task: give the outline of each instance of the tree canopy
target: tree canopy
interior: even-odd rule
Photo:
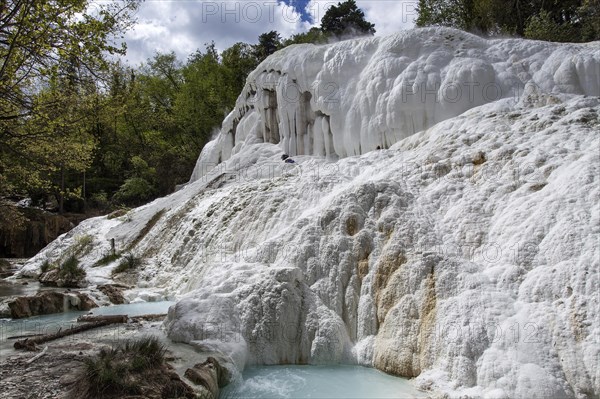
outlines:
[[[486,35],[515,35],[533,39],[563,42],[582,42],[600,40],[600,2],[596,0],[584,0],[546,1],[541,0],[527,1],[518,0],[507,2],[500,0],[419,0],[417,26],[447,26]]]
[[[374,25],[366,20],[364,13],[357,5],[355,0],[348,0],[329,8],[323,17],[321,23],[321,29],[324,34],[334,36],[339,38],[352,37],[366,35],[374,35],[376,31]]]
[[[93,114],[92,109],[98,106],[96,97],[100,75],[109,69],[108,56],[124,54],[126,46],[114,44],[133,21],[132,14],[140,2],[136,0],[128,0],[120,2],[94,3],[88,0],[14,0],[0,4],[0,198],[20,190],[56,192],[62,206],[65,197],[77,194],[77,190],[67,190],[65,183],[66,170],[84,171],[91,162],[94,140],[86,128],[86,122]]]

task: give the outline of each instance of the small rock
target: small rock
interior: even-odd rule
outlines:
[[[64,375],[60,377],[59,382],[61,385],[65,385],[66,386],[71,385],[78,381],[79,377],[79,375],[75,373],[71,373],[69,374],[64,374]]]

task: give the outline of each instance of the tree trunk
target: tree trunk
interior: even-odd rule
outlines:
[[[64,330],[60,330],[53,334],[44,335],[36,338],[22,340],[14,342],[14,348],[17,349],[35,350],[36,345],[55,340],[67,336],[79,333],[85,331],[118,323],[122,323],[122,319],[115,321],[109,320],[86,324],[81,325]]]
[[[64,214],[64,199],[65,185],[64,166],[61,166],[61,183],[59,197],[59,214]]]

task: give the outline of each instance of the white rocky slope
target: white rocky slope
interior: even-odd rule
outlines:
[[[171,339],[227,353],[241,369],[247,364],[355,362],[416,379],[420,386],[453,396],[491,397],[594,397],[600,394],[600,315],[599,311],[600,223],[600,44],[564,45],[516,40],[487,41],[451,29],[424,29],[383,38],[349,41],[322,47],[298,46],[271,56],[250,77],[244,94],[218,137],[202,153],[192,182],[180,191],[113,220],[98,218],[86,221],[35,257],[22,273],[36,274],[43,259],[58,257],[88,234],[98,249],[81,256],[92,283],[104,281],[113,267],[91,268],[114,238],[121,249],[135,242],[133,251],[147,260],[131,298],[175,297],[181,300],[170,311],[166,327]],[[479,83],[494,82],[507,90],[502,99],[470,98],[450,103],[441,94],[436,101],[402,101],[403,82]],[[317,89],[306,103],[284,103],[279,90],[294,78],[303,91],[330,81],[336,84],[340,101],[326,104]],[[279,159],[284,150],[295,155],[296,165],[283,165]],[[268,92],[256,102],[250,93]]]

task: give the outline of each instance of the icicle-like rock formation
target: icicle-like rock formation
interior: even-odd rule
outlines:
[[[291,155],[307,155],[326,156],[333,159],[364,154],[378,148],[386,148],[409,136],[480,105],[507,98],[518,99],[526,89],[547,93],[596,95],[600,90],[600,72],[597,43],[573,46],[520,40],[487,40],[452,29],[420,29],[389,36],[339,42],[328,46],[298,45],[286,48],[269,57],[251,74],[234,110],[225,121],[217,139],[203,151],[191,180],[196,181],[211,169],[248,145],[259,143],[278,144],[282,151]]]
[[[514,40],[487,41],[451,29],[424,29],[382,38],[355,40],[322,47],[298,46],[273,55],[253,73],[235,111],[228,117],[219,136],[203,150],[193,182],[179,191],[116,219],[96,218],[85,222],[55,242],[30,262],[22,273],[37,274],[44,259],[60,257],[89,234],[96,250],[79,255],[92,283],[106,282],[115,265],[92,267],[110,248],[109,239],[145,258],[145,266],[137,272],[137,288],[125,294],[131,299],[163,297],[180,299],[165,323],[170,338],[209,351],[218,350],[240,368],[248,364],[349,362],[370,365],[397,375],[416,378],[418,385],[454,396],[501,398],[592,397],[600,393],[599,297],[600,182],[600,44],[571,45]],[[402,100],[407,86],[455,82],[499,85],[505,94],[494,101],[474,95],[471,101],[420,102],[418,95]],[[281,89],[295,80],[301,94],[298,101],[286,104]],[[326,103],[329,93],[319,91],[325,82],[335,83],[339,102]],[[297,165],[284,165],[279,158],[284,150],[296,156]]]

